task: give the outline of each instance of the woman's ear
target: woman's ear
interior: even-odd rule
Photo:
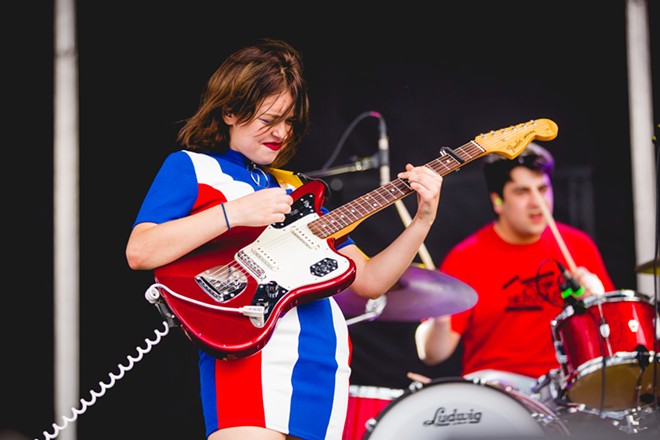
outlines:
[[[236,120],[236,118],[232,112],[230,111],[223,111],[222,115],[224,123],[230,126],[235,124]]]

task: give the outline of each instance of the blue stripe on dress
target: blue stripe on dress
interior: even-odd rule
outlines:
[[[203,351],[199,349],[199,359],[200,381],[201,389],[200,394],[202,402],[207,437],[212,433],[218,429],[217,406],[217,400],[215,382],[215,359]]]
[[[313,438],[324,439],[332,411],[336,381],[337,362],[335,358],[337,342],[333,322],[332,313],[329,300],[325,298],[310,303],[298,306],[298,312],[301,329],[301,334],[299,338],[299,353],[300,357],[294,368],[292,376],[293,390],[291,405],[290,432],[296,435],[304,434],[306,438]]]

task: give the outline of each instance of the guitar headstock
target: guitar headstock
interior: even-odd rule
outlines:
[[[496,153],[509,159],[513,159],[521,153],[532,141],[537,139],[543,141],[552,140],[557,136],[558,130],[558,126],[554,121],[547,119],[536,119],[523,123],[487,133],[477,136],[473,141],[486,150],[486,153]]]

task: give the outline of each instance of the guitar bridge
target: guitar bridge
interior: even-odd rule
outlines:
[[[238,268],[228,265],[212,267],[195,276],[195,280],[202,289],[217,302],[225,302],[233,298],[245,290],[247,286],[247,276]]]

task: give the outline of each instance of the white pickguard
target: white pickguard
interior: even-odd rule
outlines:
[[[308,286],[333,279],[349,270],[350,266],[349,259],[337,253],[331,249],[326,240],[320,239],[313,234],[307,226],[310,222],[320,217],[314,212],[282,228],[268,226],[255,241],[241,249],[234,257],[237,262],[261,284],[274,281],[281,287],[290,291],[301,287]],[[323,262],[336,262],[336,268],[324,270],[328,265]]]

